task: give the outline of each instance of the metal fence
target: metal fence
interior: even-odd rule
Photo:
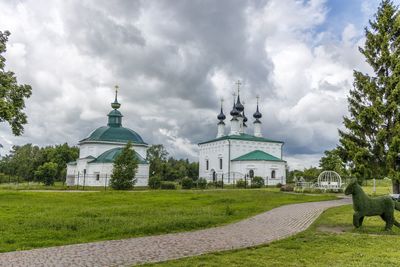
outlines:
[[[221,182],[222,184],[235,186],[238,181],[241,180],[245,181],[245,184],[251,186],[251,183],[252,179],[248,174],[244,174],[239,172],[231,172],[229,173],[215,173],[210,175],[210,176],[207,180],[210,182]],[[264,182],[264,186],[274,186],[280,183],[280,184],[284,184],[285,180],[283,176],[275,178],[271,178],[267,176],[268,177],[262,177],[262,178]]]
[[[66,185],[69,186],[78,186],[76,187],[82,186],[83,188],[86,186],[103,187],[107,188],[109,186],[110,182],[110,178],[111,178],[109,174],[81,174],[79,173],[75,175],[67,175],[66,180]],[[136,180],[135,185],[138,186],[147,186],[148,184],[148,177],[141,175],[136,175],[134,179]]]

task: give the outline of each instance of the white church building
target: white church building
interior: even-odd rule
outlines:
[[[132,144],[139,162],[137,172],[135,176],[136,180],[135,186],[147,186],[149,175],[149,165],[146,159],[148,144],[144,142],[140,135],[134,131],[128,128],[122,127],[122,115],[119,109],[121,105],[117,99],[117,91],[116,89],[115,100],[111,105],[113,110],[108,114],[108,125],[100,127],[91,132],[87,137],[79,141],[79,158],[74,162],[67,163],[67,177],[66,182],[68,186],[80,185],[83,186],[108,186],[111,176],[113,168],[113,163],[115,159],[122,151],[125,145],[130,141]]]
[[[224,121],[226,117],[223,112],[222,101],[220,114],[217,117],[219,121],[217,125],[218,128],[216,138],[211,140],[199,143],[199,177],[207,179],[209,181],[222,181],[227,184],[234,184],[240,179],[245,179],[249,181],[255,176],[259,176],[263,178],[266,185],[286,184],[286,161],[283,160],[282,155],[283,142],[269,139],[262,136],[261,126],[262,124],[260,120],[262,116],[259,110],[258,97],[256,111],[253,115],[254,120],[253,124],[254,132],[248,134],[247,125],[248,120],[245,114],[244,107],[240,100],[240,96],[238,91],[237,101],[234,96],[233,108],[231,112],[230,131],[225,133],[226,126]]]

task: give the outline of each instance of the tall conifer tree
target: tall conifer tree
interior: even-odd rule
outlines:
[[[400,151],[400,41],[400,19],[398,9],[391,0],[382,0],[377,12],[365,30],[366,39],[364,47],[359,49],[374,72],[371,75],[354,70],[354,87],[350,92],[348,102],[350,115],[344,118],[345,130],[339,131],[340,137],[340,143],[339,150],[344,160],[352,166],[353,172],[358,179],[379,178],[387,176],[393,179],[394,191],[398,190],[400,176],[395,169],[395,163],[397,155]]]
[[[135,175],[137,171],[138,167],[138,160],[132,144],[131,142],[128,142],[121,152],[116,158],[113,165],[113,169],[110,182],[112,188],[119,190],[126,190],[132,188],[136,182]]]

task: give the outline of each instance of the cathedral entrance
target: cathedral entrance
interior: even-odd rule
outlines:
[[[217,180],[217,174],[215,170],[213,169],[210,171],[212,172],[212,176],[213,182],[216,182]]]

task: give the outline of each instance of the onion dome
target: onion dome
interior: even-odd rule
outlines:
[[[230,113],[231,116],[235,117],[239,115],[240,115],[240,114],[236,107],[235,102],[233,104],[233,108]]]
[[[257,102],[257,107],[256,111],[253,115],[253,117],[257,120],[261,118],[262,116],[262,115],[259,111],[259,107]]]
[[[240,101],[240,97],[238,93],[238,96],[237,101],[235,106],[238,111],[241,112],[244,110],[244,106],[242,105]]]
[[[111,103],[111,107],[115,110],[119,109],[121,105],[118,101],[117,99],[118,89],[120,87],[116,86],[115,87],[115,99],[113,103]]]
[[[222,121],[226,119],[226,117],[224,113],[223,114],[222,101],[221,99],[221,108],[220,113],[217,117],[218,120]]]

